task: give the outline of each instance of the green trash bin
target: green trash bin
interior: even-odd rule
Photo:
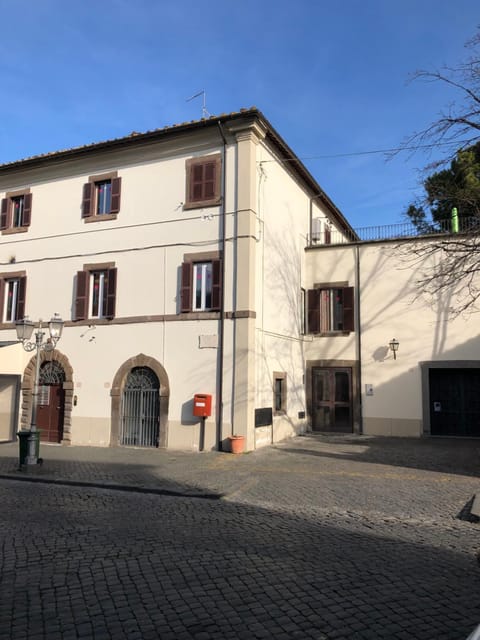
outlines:
[[[25,465],[25,461],[28,455],[28,440],[31,434],[35,440],[35,454],[38,460],[39,455],[40,439],[40,431],[38,430],[32,433],[27,430],[20,430],[17,434],[19,441],[19,466]]]

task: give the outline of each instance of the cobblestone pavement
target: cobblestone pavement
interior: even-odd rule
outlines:
[[[359,437],[310,436],[297,438],[275,447],[240,456],[210,452],[196,454],[120,449],[42,447],[43,467],[33,474],[20,474],[16,469],[17,446],[0,445],[0,545],[1,555],[0,639],[119,639],[212,640],[221,639],[360,638],[463,640],[480,620],[480,523],[468,514],[468,504],[480,488],[480,442],[455,440],[402,440]]]

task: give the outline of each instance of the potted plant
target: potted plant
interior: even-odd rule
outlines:
[[[230,449],[232,453],[237,454],[243,453],[245,449],[245,436],[241,435],[234,434],[228,437],[230,444]]]

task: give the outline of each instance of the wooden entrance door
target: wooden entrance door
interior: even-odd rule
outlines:
[[[351,433],[353,429],[352,412],[352,368],[314,368],[312,372],[312,430]]]
[[[480,369],[471,368],[459,369],[452,368],[438,369],[432,368],[429,373],[431,435],[475,437],[480,437]]]
[[[63,384],[53,384],[51,385],[40,385],[39,390],[39,398],[37,410],[37,428],[41,431],[40,436],[41,441],[60,443],[63,437],[64,398]]]

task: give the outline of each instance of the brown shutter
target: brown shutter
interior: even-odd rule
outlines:
[[[106,318],[115,318],[116,295],[117,273],[117,268],[112,268],[107,270],[107,295]]]
[[[8,228],[8,218],[9,200],[8,198],[4,198],[1,202],[0,225],[0,229],[3,230]]]
[[[110,213],[118,213],[120,210],[120,205],[121,183],[121,178],[113,178],[111,182],[111,204]]]
[[[82,211],[82,217],[87,217],[93,215],[93,206],[95,191],[95,184],[92,182],[84,184],[83,190]]]
[[[192,305],[192,272],[193,270],[192,263],[188,262],[183,262],[181,270],[181,311],[182,313],[191,311]]]
[[[4,305],[5,299],[4,301],[5,289],[5,281],[2,277],[2,279],[0,279],[0,322],[4,322],[5,318],[4,313]]]
[[[220,259],[212,260],[212,297],[211,310],[220,310],[221,306],[222,280],[222,268],[221,270],[222,263]]]
[[[26,287],[26,277],[20,277],[19,280],[18,293],[17,302],[17,306],[15,314],[15,319],[17,320],[25,318],[25,309]]]
[[[203,189],[203,199],[212,199],[215,197],[216,189],[216,162],[208,162],[204,164]]]
[[[327,225],[325,225],[325,236],[324,243],[327,244],[331,244],[331,227]]]
[[[31,220],[32,198],[32,194],[26,194],[24,197],[24,204],[23,217],[22,226],[30,226]]]
[[[319,333],[320,329],[320,299],[321,289],[312,289],[307,291],[307,333]]]
[[[344,287],[343,290],[343,331],[354,331],[354,287]]]
[[[203,199],[203,186],[204,164],[195,164],[192,168],[190,175],[190,201],[199,201]]]
[[[77,272],[76,287],[76,292],[75,309],[74,320],[83,320],[87,318],[88,314],[88,303],[89,281],[90,272],[84,271]]]

